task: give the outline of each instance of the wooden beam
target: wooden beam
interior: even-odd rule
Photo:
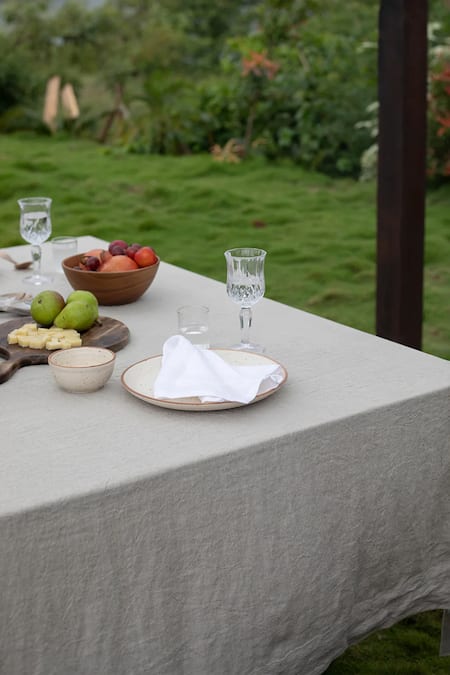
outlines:
[[[378,335],[420,350],[422,339],[424,230],[426,185],[426,148],[427,28],[428,0],[380,0],[378,73],[379,83],[379,145],[377,211],[377,266],[376,331]]]

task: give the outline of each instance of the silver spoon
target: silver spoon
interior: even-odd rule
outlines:
[[[15,267],[15,269],[19,270],[23,270],[29,268],[33,263],[33,261],[29,261],[18,263],[13,259],[6,253],[2,251],[0,251],[0,257],[12,263]]]

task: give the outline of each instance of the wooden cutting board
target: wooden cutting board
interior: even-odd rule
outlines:
[[[30,365],[47,364],[50,351],[45,349],[38,349],[24,348],[17,345],[10,345],[7,341],[7,335],[13,330],[32,321],[31,317],[23,317],[0,324],[0,355],[7,360],[0,363],[0,384],[5,382],[21,367]],[[92,346],[108,348],[115,352],[123,348],[129,341],[129,328],[124,324],[116,319],[100,316],[97,324],[81,334],[83,346]]]

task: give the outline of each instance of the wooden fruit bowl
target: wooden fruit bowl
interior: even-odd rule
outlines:
[[[112,272],[84,271],[75,268],[84,254],[79,254],[66,258],[62,263],[62,268],[67,279],[74,290],[90,290],[96,297],[100,305],[120,305],[132,303],[142,296],[152,283],[157,273],[160,261],[159,256],[156,263],[150,266],[128,271]]]

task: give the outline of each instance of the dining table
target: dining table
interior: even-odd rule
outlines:
[[[100,306],[100,314],[120,321],[129,328],[129,342],[117,352],[113,376],[101,390],[85,394],[65,392],[58,387],[47,364],[23,366],[0,386],[0,675],[318,675],[353,643],[408,616],[429,610],[450,608],[450,363],[445,360],[264,297],[254,308],[252,335],[265,346],[265,354],[285,366],[288,380],[271,396],[256,402],[222,410],[165,408],[134,396],[123,386],[122,374],[134,364],[160,354],[167,339],[177,333],[177,308],[190,303],[209,306],[211,348],[227,348],[239,338],[239,308],[226,296],[224,253],[217,251],[224,262],[224,281],[214,280],[162,260],[155,281],[139,300],[127,305]],[[0,295],[28,290],[22,272],[0,258]],[[43,244],[43,270],[53,274],[49,287],[67,296],[72,291],[60,267],[52,264],[51,243]],[[108,245],[96,237],[79,237],[79,252]],[[29,258],[29,246],[4,249],[17,261]],[[11,313],[1,312],[0,322],[18,319]],[[269,288],[271,271],[269,250],[265,269]]]

